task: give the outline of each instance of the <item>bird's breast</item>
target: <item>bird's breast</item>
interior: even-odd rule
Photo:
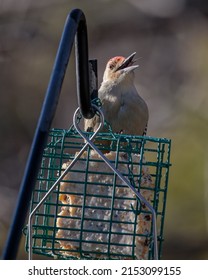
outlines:
[[[102,101],[103,106],[103,110],[106,121],[110,124],[114,132],[119,133],[122,131],[126,134],[138,135],[142,135],[148,121],[148,110],[147,106],[145,102],[139,95],[136,90],[126,92],[121,91],[116,94],[106,94]]]

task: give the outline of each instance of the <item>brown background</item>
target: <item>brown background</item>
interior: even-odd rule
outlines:
[[[34,1],[30,0],[8,1],[0,0],[0,158],[0,252],[2,251],[6,238],[24,169],[50,75],[66,17],[72,8],[81,8],[86,15],[88,27],[89,47],[90,58],[98,58],[100,84],[107,59],[116,55],[127,56],[136,50],[140,66],[136,74],[136,84],[141,95],[148,103],[150,114],[148,134],[157,137],[166,137],[172,139],[171,167],[165,229],[165,240],[163,254],[163,259],[208,259],[208,151],[207,145],[208,125],[208,5],[206,0],[140,0],[100,0],[76,1],[56,0]],[[71,125],[73,112],[77,106],[74,58],[72,55],[70,61],[53,127],[67,128]],[[18,258],[27,258],[22,242]]]

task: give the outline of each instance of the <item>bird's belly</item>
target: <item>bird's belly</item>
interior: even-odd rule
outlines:
[[[142,110],[138,110],[138,107],[135,111],[135,108],[127,106],[121,106],[119,110],[115,115],[110,118],[112,119],[108,121],[111,125],[114,132],[119,133],[135,135],[142,135],[144,131],[147,124],[148,119],[148,115],[146,112],[142,112]]]

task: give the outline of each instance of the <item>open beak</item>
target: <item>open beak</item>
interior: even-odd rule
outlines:
[[[138,65],[133,65],[133,63],[137,60],[133,60],[134,56],[135,56],[136,52],[133,53],[125,59],[122,63],[116,70],[117,71],[122,70],[126,72],[128,72],[132,71],[140,66]]]

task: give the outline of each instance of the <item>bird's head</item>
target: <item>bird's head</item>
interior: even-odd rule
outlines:
[[[133,73],[136,68],[138,68],[138,65],[133,65],[136,60],[133,60],[134,56],[135,56],[136,52],[135,52],[126,58],[122,56],[117,56],[110,59],[107,64],[106,67],[104,74],[103,79],[104,82],[110,80],[108,81],[127,80],[133,80],[134,74],[135,73]]]

